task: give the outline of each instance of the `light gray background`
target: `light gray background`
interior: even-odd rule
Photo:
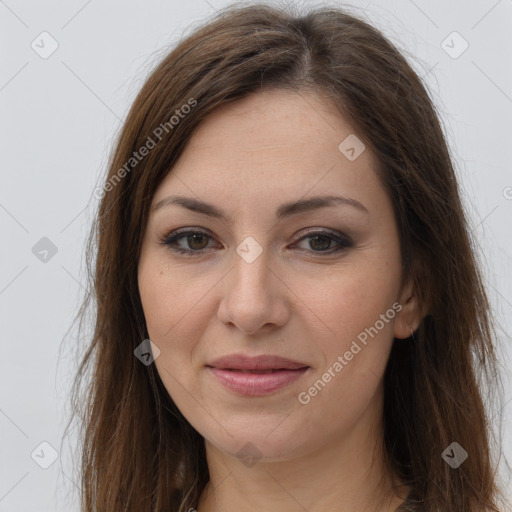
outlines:
[[[71,475],[70,449],[60,452],[62,436],[68,419],[65,403],[75,366],[67,351],[59,354],[60,345],[76,310],[84,282],[83,245],[97,201],[91,194],[104,171],[113,140],[143,80],[164,49],[187,33],[195,21],[202,20],[229,3],[223,0],[151,1],[76,0],[47,2],[0,0],[0,30],[2,57],[0,69],[1,155],[0,224],[3,242],[0,254],[0,309],[2,332],[0,411],[0,511],[78,511]],[[474,232],[482,248],[486,278],[500,328],[500,346],[506,390],[503,428],[505,456],[512,462],[512,383],[510,338],[512,303],[511,255],[512,181],[510,162],[512,107],[512,1],[377,0],[369,3],[355,0],[350,3],[366,15],[367,19],[413,56],[412,65],[427,80],[438,105],[462,184]],[[470,46],[457,59],[449,55],[441,44],[455,30]],[[30,47],[33,41],[42,49],[42,31],[46,31],[59,43],[56,51],[45,60]],[[42,237],[50,238],[58,252],[44,263],[31,250]],[[41,461],[50,457],[50,449],[39,444],[46,441],[58,452],[55,462],[45,470],[30,457],[35,449]],[[464,41],[452,36],[445,42],[458,54]],[[45,50],[50,48],[50,39],[45,39]]]

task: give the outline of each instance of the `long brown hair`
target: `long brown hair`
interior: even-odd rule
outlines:
[[[387,463],[413,491],[399,511],[414,510],[453,512],[497,511],[502,495],[491,448],[492,419],[483,402],[492,404],[493,392],[501,387],[492,318],[450,155],[435,108],[424,84],[395,46],[373,27],[345,9],[324,6],[306,11],[259,4],[237,5],[227,7],[195,30],[166,55],[149,76],[132,105],[112,153],[98,211],[86,246],[90,289],[79,310],[80,330],[92,305],[95,325],[78,368],[72,392],[73,414],[81,423],[81,503],[83,511],[183,512],[196,505],[209,476],[203,439],[181,414],[164,388],[154,364],[143,365],[133,352],[148,336],[137,284],[137,267],[149,206],[156,189],[170,171],[199,123],[219,106],[267,88],[317,92],[332,101],[376,157],[379,177],[392,200],[399,230],[404,279],[410,277],[428,313],[409,340],[395,339],[385,374],[384,431]],[[454,470],[441,455],[454,441],[468,452],[468,459]]]

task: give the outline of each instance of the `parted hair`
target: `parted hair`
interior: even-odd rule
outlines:
[[[477,254],[451,156],[430,92],[399,49],[369,22],[340,6],[308,8],[236,2],[195,28],[159,60],[139,91],[117,136],[109,161],[102,194],[86,246],[89,289],[77,316],[81,326],[93,309],[93,329],[79,363],[72,391],[73,415],[80,420],[80,495],[82,512],[185,512],[194,507],[209,478],[203,437],[189,424],[169,396],[153,364],[145,366],[134,355],[134,350],[148,335],[137,283],[137,267],[151,199],[201,121],[222,105],[269,88],[315,92],[330,101],[349,122],[378,163],[377,174],[392,201],[400,239],[403,279],[410,279],[426,313],[410,339],[394,340],[384,378],[384,435],[386,464],[413,490],[398,511],[497,512],[502,495],[498,481],[489,408],[495,391],[500,386],[495,328]],[[441,453],[455,441],[468,452],[468,458],[456,469],[447,464]],[[143,159],[134,161],[133,154],[150,139],[157,142]],[[168,123],[175,112],[194,102],[176,124]],[[123,167],[122,179],[112,180]]]

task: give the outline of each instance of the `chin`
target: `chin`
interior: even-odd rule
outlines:
[[[276,428],[277,422],[264,427],[260,423],[256,425],[252,420],[250,425],[244,428],[239,421],[237,429],[231,426],[226,428],[227,432],[239,431],[231,436],[224,430],[217,431],[211,436],[202,436],[218,450],[240,459],[247,466],[252,465],[257,462],[274,462],[290,460],[313,450],[314,446],[307,447],[312,444],[312,440],[302,438],[299,434],[305,430],[300,428],[290,430],[290,428],[282,429]]]

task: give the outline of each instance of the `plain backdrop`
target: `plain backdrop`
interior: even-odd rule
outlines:
[[[0,68],[1,150],[0,226],[3,234],[0,255],[0,301],[2,356],[0,360],[0,511],[49,512],[78,511],[69,443],[61,445],[67,418],[66,402],[75,368],[72,352],[63,350],[61,343],[77,310],[84,284],[84,242],[98,201],[91,194],[104,173],[114,138],[139,88],[165,48],[169,48],[193,29],[193,24],[207,18],[229,3],[223,0],[151,1],[76,0],[43,2],[0,0],[1,64]],[[402,49],[415,69],[426,81],[437,104],[460,178],[474,234],[481,248],[485,275],[499,327],[502,370],[505,387],[502,430],[504,455],[512,462],[512,382],[510,341],[512,304],[512,177],[510,162],[512,107],[512,1],[354,0],[350,4]]]

